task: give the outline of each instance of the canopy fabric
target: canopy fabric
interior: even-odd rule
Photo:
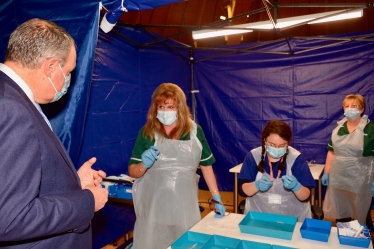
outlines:
[[[40,0],[26,1],[28,0],[4,0],[0,6],[0,61],[3,62],[5,58],[5,54],[10,34],[22,23],[32,18],[39,18],[49,20],[54,22],[66,29],[73,37],[77,46],[77,66],[75,70],[72,74],[72,83],[67,94],[59,101],[55,103],[41,106],[49,119],[54,130],[58,135],[69,153],[72,160],[75,164],[76,168],[80,167],[78,161],[82,140],[84,133],[84,126],[89,99],[93,65],[99,27],[100,9],[100,0],[56,0],[52,1]],[[124,2],[125,8],[129,11],[134,11],[153,8],[180,1],[182,0],[130,0]],[[103,0],[102,5],[111,7],[115,1]]]
[[[137,48],[134,44],[148,43],[154,37],[139,29],[116,27],[116,33],[104,34],[100,31],[96,53],[91,98],[80,160],[81,163],[92,155],[97,157],[99,167],[114,175],[127,172],[127,166],[138,131],[145,123],[152,92],[162,82],[172,82],[179,85],[186,93],[190,107],[192,102],[191,90],[199,91],[194,94],[196,102],[196,122],[202,126],[213,153],[217,160],[213,167],[217,177],[220,190],[233,191],[233,174],[229,173],[230,168],[242,162],[246,154],[252,149],[261,145],[261,130],[270,119],[280,119],[290,124],[294,133],[292,146],[301,151],[307,161],[314,160],[318,163],[324,163],[331,132],[337,121],[343,118],[342,101],[347,94],[360,93],[366,97],[367,105],[365,112],[374,118],[374,108],[373,59],[374,51],[373,42],[365,41],[354,41],[306,52],[305,49],[330,43],[319,39],[292,39],[290,43],[293,51],[302,53],[290,55],[274,53],[290,51],[287,42],[283,40],[268,44],[263,43],[245,44],[223,48],[240,51],[246,48],[263,46],[256,51],[231,53],[221,57],[223,52],[219,50],[189,50],[177,43],[169,42],[168,47],[159,45]],[[339,38],[359,37],[366,34],[345,34]],[[201,177],[200,188],[207,188]],[[123,37],[131,38],[132,43]]]
[[[132,44],[113,33],[106,34],[100,31],[95,58],[95,62],[91,90],[91,98],[87,114],[87,119],[82,149],[80,157],[80,164],[92,156],[98,157],[97,166],[104,170],[110,175],[117,175],[127,172],[127,166],[137,134],[146,121],[146,116],[151,99],[152,93],[157,86],[164,82],[176,82],[189,96],[190,72],[189,63],[183,57],[167,48],[160,48],[138,49]],[[115,29],[138,42],[149,40],[151,36],[141,31],[128,28],[119,27]]]
[[[365,112],[373,121],[374,117],[374,73],[372,69],[374,65],[374,51],[373,42],[357,41],[295,55],[288,55],[245,53],[239,53],[200,62],[195,64],[194,71],[195,87],[200,92],[196,95],[197,109],[197,122],[203,126],[217,161],[214,168],[221,189],[232,191],[233,181],[227,174],[230,168],[242,162],[246,154],[252,149],[261,145],[261,132],[267,122],[273,119],[281,119],[290,125],[293,131],[293,139],[292,146],[301,151],[306,160],[324,164],[327,152],[327,145],[336,122],[344,118],[342,106],[342,101],[346,95],[360,93],[366,98],[367,104]],[[320,41],[310,40],[292,39],[292,47],[301,48],[311,46]],[[269,51],[280,51],[288,50],[284,40],[265,48]],[[362,34],[352,34],[344,36],[355,37]],[[202,56],[196,52],[196,57]]]
[[[232,190],[233,182],[227,173],[229,168],[241,162],[248,151],[259,144],[259,134],[267,120],[276,118],[284,120],[292,126],[294,133],[293,145],[302,151],[307,159],[323,163],[330,132],[338,119],[342,117],[341,102],[347,93],[362,93],[368,100],[366,112],[372,116],[372,102],[373,85],[371,81],[373,61],[372,42],[355,40],[315,50],[310,48],[328,45],[332,41],[317,39],[291,39],[288,44],[284,40],[271,43],[244,44],[207,51],[198,49],[190,50],[177,48],[182,44],[163,43],[139,49],[115,32],[107,34],[96,48],[97,38],[99,21],[99,2],[90,0],[45,2],[40,0],[41,5],[22,0],[7,0],[0,7],[1,28],[0,39],[0,56],[4,59],[7,41],[11,32],[21,23],[33,17],[37,17],[54,21],[68,30],[76,40],[78,53],[77,68],[73,74],[72,85],[67,94],[59,102],[42,107],[51,121],[53,127],[67,149],[77,167],[91,156],[98,156],[98,163],[94,165],[112,174],[124,173],[136,134],[144,123],[152,91],[162,82],[174,82],[182,87],[191,105],[190,90],[200,90],[196,95],[196,120],[203,128],[217,160],[214,166],[221,190]],[[154,40],[151,35],[136,29],[115,27],[116,32],[122,32],[140,44]],[[100,112],[112,117],[102,116],[102,131],[96,119],[92,125],[88,120],[101,116],[96,113],[98,100],[104,100]],[[138,1],[138,6],[153,6],[161,1]],[[363,34],[347,34],[339,38],[357,37]],[[112,4],[116,1],[103,1],[104,6]],[[220,49],[231,49],[237,52],[224,52]],[[91,82],[93,67],[100,71],[95,71]],[[124,102],[123,96],[128,96],[129,101]],[[112,83],[106,84],[99,82],[106,80]],[[126,1],[129,7],[134,2]],[[290,48],[294,54],[288,55]],[[115,143],[119,147],[113,150]]]
[[[110,9],[113,4],[114,3],[119,1],[123,2],[123,7],[125,7],[127,11],[137,11],[142,10],[153,9],[162,6],[172,4],[174,3],[188,1],[186,0],[103,0],[105,1],[100,1],[102,2],[104,7],[108,9]]]
[[[248,152],[261,144],[260,138],[261,130],[269,119],[281,119],[291,125],[294,133],[293,146],[301,151],[306,160],[315,160],[319,163],[325,163],[326,148],[331,132],[337,121],[343,118],[342,101],[347,94],[360,93],[366,97],[367,105],[365,112],[372,121],[374,117],[374,64],[374,42],[351,39],[365,34],[346,34],[328,37],[349,38],[349,42],[332,45],[332,42],[318,37],[314,39],[290,39],[289,44],[284,40],[268,43],[245,44],[211,50],[189,49],[181,44],[170,41],[145,47],[136,47],[136,43],[141,44],[152,41],[154,37],[140,29],[119,27],[106,34],[99,30],[99,0],[63,0],[48,1],[4,0],[0,7],[0,56],[3,62],[10,33],[21,23],[33,17],[51,20],[65,28],[76,39],[78,55],[77,67],[73,74],[71,86],[66,96],[56,103],[43,106],[44,110],[69,153],[77,168],[85,161],[94,156],[98,159],[93,168],[105,170],[109,176],[127,172],[127,166],[138,131],[145,123],[152,92],[162,82],[172,82],[180,86],[186,94],[192,112],[196,113],[196,122],[201,125],[217,161],[213,166],[220,190],[233,191],[234,175],[228,172],[230,168],[242,162]],[[172,1],[131,0],[125,2],[127,10],[155,7],[157,3],[176,2]],[[103,5],[108,8],[116,1],[103,1]],[[200,188],[206,189],[204,181],[200,178]],[[315,46],[327,46],[318,50]],[[109,241],[100,241],[104,244]]]

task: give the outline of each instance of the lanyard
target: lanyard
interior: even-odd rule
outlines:
[[[270,173],[271,179],[274,179],[273,172],[272,164],[268,156],[268,162],[270,169]],[[278,174],[277,178],[279,178],[281,173],[281,170],[278,170]],[[280,161],[280,164],[283,160],[283,156]]]

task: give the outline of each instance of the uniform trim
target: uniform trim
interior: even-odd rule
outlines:
[[[210,159],[213,155],[214,154],[210,154],[210,156],[208,158],[200,160],[200,162],[206,161]]]
[[[142,159],[138,159],[138,158],[131,157],[130,160],[140,161],[141,163]]]

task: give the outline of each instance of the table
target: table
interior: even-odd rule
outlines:
[[[127,199],[112,197],[108,197],[108,202],[113,202],[120,203],[129,204],[133,205],[133,200],[131,199]]]
[[[310,170],[314,179],[314,180],[318,181],[318,204],[321,208],[322,207],[321,188],[321,183],[320,178],[323,172],[324,166],[324,164],[310,164]],[[242,163],[235,166],[228,171],[235,174],[234,183],[234,212],[237,213],[239,204],[238,201],[238,175],[240,172],[242,165]],[[311,197],[311,201],[313,205],[315,202],[315,189],[312,189]]]
[[[326,165],[322,164],[309,164],[309,168],[315,181],[317,181],[318,191],[318,204],[321,208],[322,206],[322,192],[321,190],[322,188],[320,179],[323,173],[324,167]],[[311,199],[311,203],[314,204],[315,204],[315,189],[312,189]]]
[[[302,238],[300,232],[301,222],[297,222],[293,233],[292,240],[286,240],[263,236],[241,233],[238,225],[245,215],[232,213],[231,214],[220,219],[214,218],[214,212],[211,212],[193,227],[189,230],[191,231],[208,234],[216,234],[220,235],[239,239],[265,243],[270,244],[291,247],[303,249],[329,249],[333,248],[346,249],[358,249],[363,247],[358,247],[343,245],[340,244],[338,239],[336,227],[332,227],[328,242],[324,242],[313,240],[306,239]],[[373,249],[372,243],[370,243],[368,249]],[[225,224],[230,224],[226,226]]]

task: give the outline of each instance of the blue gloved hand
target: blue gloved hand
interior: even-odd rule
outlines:
[[[215,203],[214,201],[214,205],[216,210],[216,214],[213,216],[216,218],[220,218],[224,216],[226,211],[226,209],[221,200],[221,198],[219,194],[217,195],[212,196],[212,199],[216,201]]]
[[[147,150],[143,152],[141,156],[142,160],[142,163],[145,168],[150,168],[152,166],[160,152],[156,146],[151,146],[150,149]]]
[[[264,192],[268,190],[273,184],[273,182],[269,181],[268,178],[264,177],[263,177],[260,179],[255,181],[255,186],[259,191]]]
[[[373,180],[371,189],[372,193],[372,197],[374,197],[374,182]]]
[[[283,183],[284,187],[293,191],[294,192],[298,191],[301,187],[301,185],[296,178],[292,175],[284,175],[283,177],[282,175]]]
[[[322,185],[327,186],[328,186],[329,180],[329,174],[325,173],[322,175],[321,181]]]

